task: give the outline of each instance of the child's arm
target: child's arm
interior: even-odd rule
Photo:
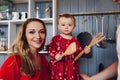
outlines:
[[[57,53],[56,49],[57,47],[56,41],[55,37],[53,37],[50,43],[48,48],[48,52],[51,58],[53,58],[55,61],[55,57]]]

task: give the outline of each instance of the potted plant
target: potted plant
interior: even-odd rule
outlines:
[[[11,16],[13,8],[14,5],[13,0],[0,0],[0,19],[11,19]]]

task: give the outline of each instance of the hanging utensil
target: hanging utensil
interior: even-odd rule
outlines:
[[[92,28],[91,26],[92,32],[91,30],[92,36],[95,34],[94,31],[95,33],[94,28],[94,20],[93,22],[94,18],[92,15],[92,23],[91,24]]]
[[[90,47],[91,47],[100,42],[104,40],[105,38],[105,36],[101,33],[99,33],[95,35],[92,39],[88,45]],[[78,60],[84,53],[84,50],[83,50],[75,57],[74,61]]]
[[[103,69],[104,71],[104,66],[102,62],[101,64],[100,62],[98,71],[101,72]]]
[[[106,41],[109,43],[115,43],[115,40],[110,37],[109,38],[110,30],[110,24],[109,26],[110,22],[110,16],[108,16],[108,25],[107,30]]]
[[[91,41],[92,38],[91,34],[85,31],[85,22],[87,21],[83,15],[82,22],[82,32],[78,34],[77,38],[80,43],[83,49],[86,45],[87,44]]]
[[[96,24],[96,35],[98,32],[98,24],[99,26],[98,21],[98,16],[95,16]],[[98,44],[95,45],[98,47],[100,47],[100,45]]]
[[[84,26],[86,21],[88,20],[86,19],[85,18],[83,15],[82,20],[82,26],[83,32],[79,33],[77,36],[77,38],[80,43],[82,48],[83,48],[87,45],[89,44],[92,39],[92,37],[90,33],[86,31],[85,30],[85,26]],[[85,54],[81,57],[86,57],[87,58],[91,57],[91,54]],[[88,26],[87,25],[87,27],[88,27]]]
[[[102,40],[99,44],[98,42],[100,48],[106,48],[107,46],[106,40]],[[104,24],[104,16],[101,17],[102,29],[102,33],[104,36],[104,26],[103,28]]]

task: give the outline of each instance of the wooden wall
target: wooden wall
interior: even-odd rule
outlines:
[[[120,8],[120,6],[116,3],[111,0],[58,0],[58,4],[57,9],[58,15],[60,14],[67,13],[71,13],[88,12],[97,12],[114,11],[118,11]],[[117,60],[116,46],[115,43],[110,43],[106,42],[107,46],[106,48],[102,48],[95,46],[92,49],[92,57],[90,58],[81,58],[79,59],[80,65],[80,73],[85,73],[89,75],[92,75],[98,72],[99,70],[99,64],[101,63],[106,67],[112,63],[116,60]],[[94,15],[84,16],[86,20],[84,27],[85,27],[85,31],[87,31],[93,36],[97,33],[96,30],[97,29],[96,26],[97,26],[96,21],[96,16],[98,16],[99,17],[98,22],[98,32],[101,32],[102,30],[102,28],[101,17],[104,16],[103,27],[104,27],[103,31],[104,35],[108,36],[107,35],[108,25],[109,27],[109,37],[115,39],[115,33],[117,26],[117,22],[119,25],[119,17],[120,15],[112,14],[114,15]],[[76,20],[76,28],[73,33],[74,36],[76,36],[80,33],[82,32],[82,22],[83,16],[79,15],[80,16],[75,16]]]
[[[71,13],[88,12],[98,12],[111,11],[115,11],[120,9],[120,6],[116,3],[111,0],[57,0],[57,17],[60,14],[67,13]],[[117,60],[116,46],[115,43],[108,43],[107,41],[107,47],[105,48],[100,48],[96,46],[95,45],[92,49],[92,57],[88,58],[83,58],[83,57],[79,59],[80,66],[80,73],[85,73],[89,75],[92,75],[98,72],[99,64],[101,63],[106,67],[112,63],[116,60]],[[114,15],[104,15],[104,35],[107,35],[108,26],[110,26],[109,38],[110,37],[114,39],[115,39],[115,33],[117,26],[117,20],[119,24],[119,15],[114,14]],[[85,16],[86,21],[84,27],[85,27],[85,31],[87,31],[93,36],[97,33],[96,30],[96,16],[98,15],[96,15],[89,16]],[[81,21],[82,23],[82,20],[83,16],[75,16],[76,20],[76,27],[73,33],[73,37],[74,35],[75,37],[80,33],[82,32],[82,26],[83,28]],[[7,55],[5,54],[0,54],[0,65],[2,65],[2,64],[7,57]],[[103,15],[99,15],[99,18],[98,31],[101,32],[101,16]],[[46,54],[46,56],[49,62],[49,55]],[[109,16],[109,20],[108,21],[108,16]],[[57,31],[58,33],[60,32],[58,31]]]

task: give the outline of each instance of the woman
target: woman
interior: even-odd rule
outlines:
[[[11,47],[12,53],[13,54],[9,56],[2,66],[0,72],[0,79],[3,80],[50,80],[49,72],[48,63],[44,56],[41,54],[39,54],[39,51],[41,51],[45,43],[46,35],[46,28],[44,22],[40,20],[35,18],[31,18],[31,19],[26,20],[21,26],[17,35],[17,37],[15,41],[13,43]]]

